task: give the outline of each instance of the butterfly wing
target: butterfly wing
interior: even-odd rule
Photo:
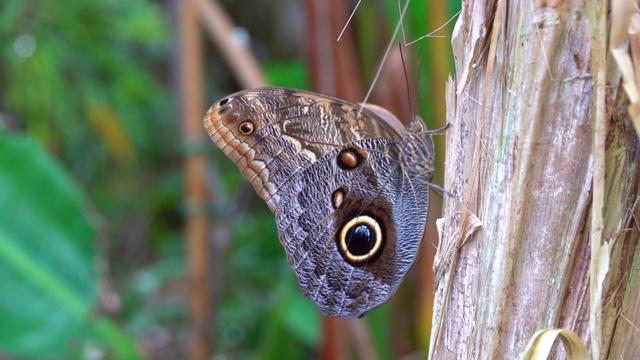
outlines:
[[[210,137],[239,168],[276,217],[280,240],[285,249],[289,264],[296,272],[302,292],[314,301],[325,315],[349,318],[360,316],[384,302],[392,295],[414,260],[423,234],[428,208],[428,175],[410,164],[423,162],[432,163],[432,158],[420,159],[430,153],[429,144],[376,113],[344,100],[305,91],[279,88],[262,88],[233,94],[214,104],[205,116],[204,125]]]

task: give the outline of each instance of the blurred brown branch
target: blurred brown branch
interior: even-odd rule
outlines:
[[[216,0],[192,0],[195,6],[203,24],[217,48],[219,49],[226,60],[228,65],[238,81],[243,88],[253,88],[267,86],[268,82],[257,59],[254,56],[249,46],[249,40],[242,37],[234,25],[232,20],[225,11],[223,7]]]
[[[209,273],[210,261],[209,256],[207,202],[207,191],[205,182],[206,162],[203,152],[191,151],[185,157],[185,181],[184,200],[186,211],[186,227],[185,238],[187,245],[187,260],[189,272],[190,307],[192,327],[190,350],[190,358],[196,360],[208,359],[211,355],[211,343],[214,321],[212,317],[210,293],[211,283]],[[177,1],[180,30],[177,47],[180,59],[180,95],[183,141],[190,145],[197,145],[203,141],[202,117],[203,113],[203,71],[201,31],[197,19],[197,10],[191,1]]]

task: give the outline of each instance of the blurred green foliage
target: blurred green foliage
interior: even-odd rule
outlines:
[[[179,314],[174,317],[185,323],[185,302],[162,301],[161,305],[146,307],[148,298],[141,302],[130,301],[140,290],[128,283],[149,268],[170,268],[172,273],[161,280],[184,278],[184,265],[180,215],[181,175],[176,103],[169,82],[172,31],[167,12],[159,3],[148,1],[47,1],[9,0],[0,5],[0,125],[13,132],[26,132],[31,140],[14,140],[6,133],[0,140],[0,175],[6,181],[0,182],[0,231],[6,250],[0,265],[3,330],[0,334],[0,352],[24,356],[67,357],[105,348],[110,352],[120,347],[119,340],[131,348],[133,340],[142,341],[161,322],[147,323],[145,329],[135,328],[142,309],[161,314],[170,303]],[[122,303],[116,301],[115,311],[124,327],[139,331],[127,336],[111,322],[102,319],[99,298],[122,294]],[[60,168],[48,164],[38,152],[42,146],[60,160],[70,175],[61,174]],[[111,284],[113,276],[116,293],[101,294],[102,284]],[[86,209],[96,208],[88,224]],[[22,232],[11,230],[21,226]]]
[[[185,252],[183,235],[182,148],[173,62],[178,58],[172,44],[177,30],[169,3],[147,0],[66,1],[4,0],[0,6],[0,129],[0,195],[0,353],[23,357],[76,358],[96,353],[115,358],[135,356],[134,344],[151,358],[183,358],[187,353],[189,330]],[[212,205],[212,222],[223,222],[230,232],[230,243],[213,243],[214,291],[216,307],[214,349],[223,358],[295,359],[312,357],[320,341],[321,318],[312,302],[301,295],[293,272],[288,268],[271,213],[253,193],[253,189],[226,157],[207,141],[206,154],[211,159],[210,184],[221,195],[218,203]],[[221,1],[252,37],[252,45],[273,85],[307,88],[307,69],[301,57],[301,3],[283,0],[265,2]],[[392,30],[397,17],[396,0],[364,2],[357,21],[363,74],[373,74],[387,36],[377,24],[383,19]],[[238,89],[218,51],[207,41],[206,57],[207,87],[210,102]],[[368,316],[380,358],[392,358],[387,307],[379,308]],[[425,33],[421,2],[413,0],[411,31],[413,38]]]
[[[0,204],[5,204],[0,215],[0,329],[0,350],[24,357],[58,356],[63,357],[75,357],[93,342],[107,346],[118,357],[137,358],[138,354],[132,339],[125,335],[109,320],[92,312],[98,296],[98,278],[94,263],[96,259],[95,230],[91,218],[83,207],[85,198],[82,193],[60,166],[32,139],[22,136],[14,136],[0,129]]]

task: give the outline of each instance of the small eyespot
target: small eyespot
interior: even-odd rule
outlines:
[[[230,98],[226,98],[224,99],[219,102],[219,106],[223,106],[227,104],[230,100]]]
[[[358,167],[363,159],[362,155],[355,149],[351,148],[347,148],[342,151],[338,154],[337,161],[338,167],[344,170],[350,170]]]
[[[340,207],[343,202],[346,195],[347,190],[343,187],[341,187],[334,191],[331,198],[333,208],[336,210]]]
[[[239,126],[239,131],[244,135],[249,135],[253,133],[255,129],[254,124],[249,121],[243,121]]]
[[[367,264],[371,264],[382,252],[384,245],[384,238],[383,229],[378,220],[368,215],[365,214],[354,217],[344,223],[340,228],[337,235],[338,249],[345,260],[353,266],[361,266]]]

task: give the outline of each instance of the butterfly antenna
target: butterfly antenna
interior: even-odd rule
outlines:
[[[407,94],[407,98],[409,105],[410,108],[412,112],[412,118],[415,117],[415,108],[412,104],[411,96],[411,92],[409,86],[409,79],[408,75],[407,68],[404,57],[401,43],[398,43],[398,46],[403,68],[405,78],[405,82]]]
[[[417,107],[417,100],[419,91],[420,77],[421,73],[422,53],[422,48],[418,48],[418,72],[415,86],[414,97],[414,108],[412,109],[413,113],[413,117],[417,116],[416,115]]]
[[[382,70],[383,64],[385,64],[390,51],[393,44],[398,34],[402,23],[398,22],[395,29],[390,41],[386,49],[382,60],[370,87],[362,103],[367,103],[370,96],[376,83],[380,76]],[[405,16],[410,1],[407,1],[401,13],[401,19]],[[361,112],[364,105],[361,105],[357,114],[357,117],[359,117]]]

